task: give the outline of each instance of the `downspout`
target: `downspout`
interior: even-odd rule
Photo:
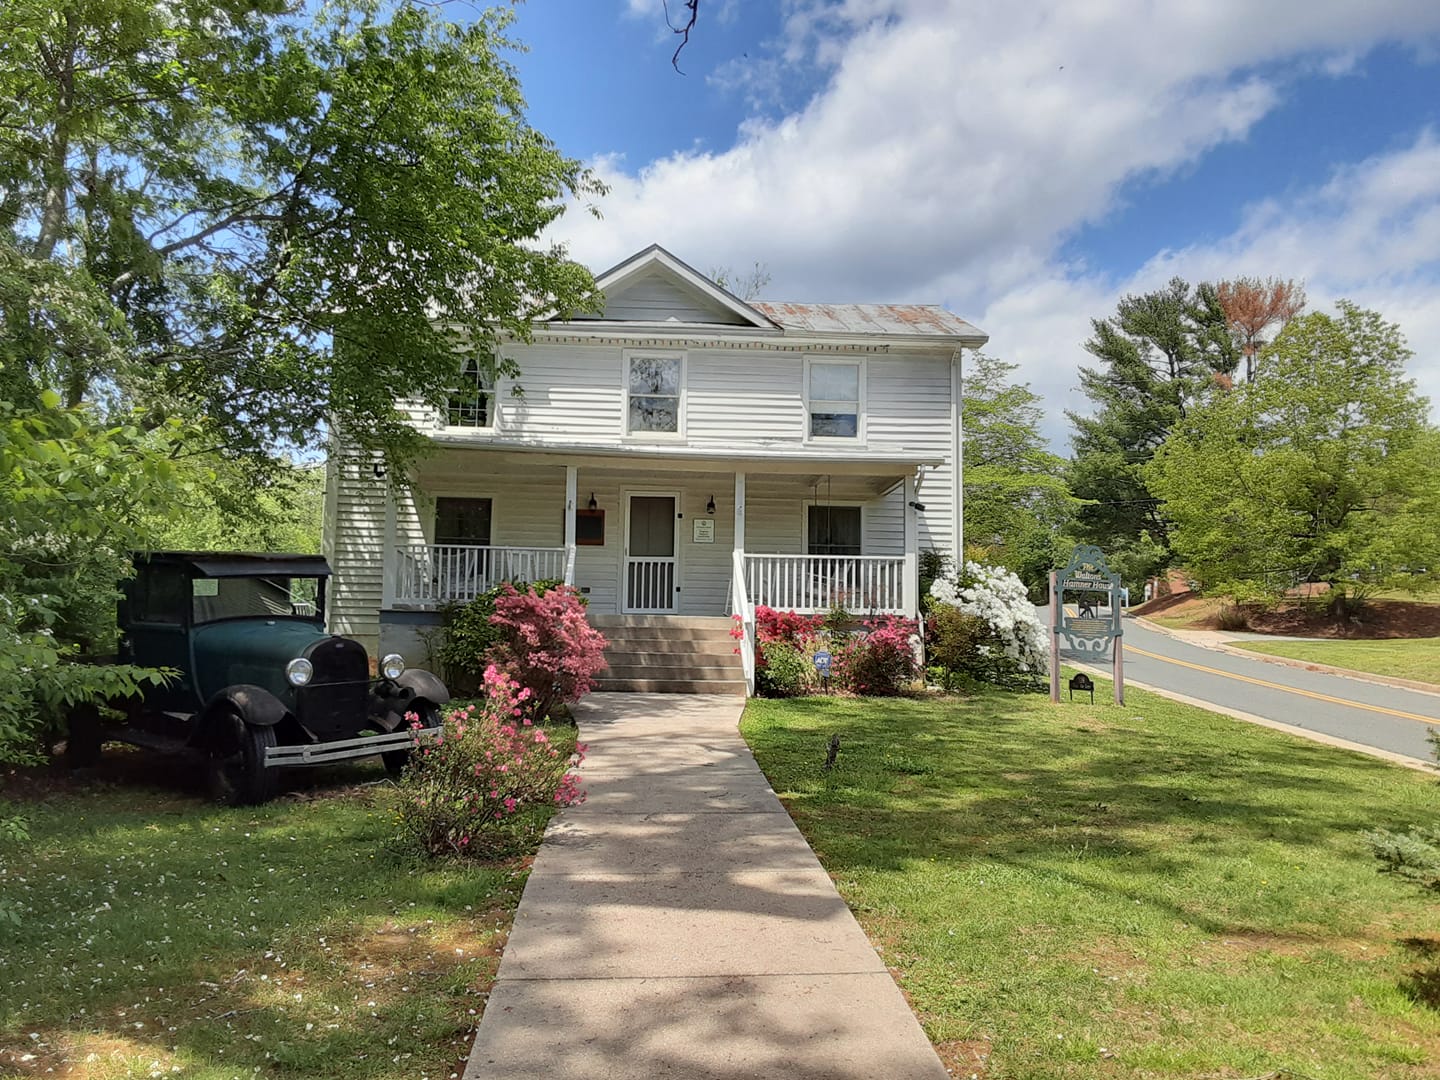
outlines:
[[[951,552],[954,570],[957,575],[963,570],[964,559],[963,492],[963,371],[962,366],[963,348],[956,348],[952,354],[951,371],[951,417],[952,445],[951,450],[952,470],[953,548]]]

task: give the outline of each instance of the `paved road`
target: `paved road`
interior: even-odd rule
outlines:
[[[1427,761],[1434,759],[1426,730],[1432,725],[1440,729],[1440,695],[1391,687],[1336,675],[1276,664],[1190,644],[1140,626],[1134,619],[1124,619],[1125,669],[1127,677],[1192,698],[1330,736]],[[1064,660],[1087,661],[1087,657],[1066,650],[1061,653]],[[1109,668],[1108,658],[1088,663]]]

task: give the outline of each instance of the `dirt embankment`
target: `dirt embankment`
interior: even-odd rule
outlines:
[[[1187,592],[1157,598],[1131,610],[1135,615],[1160,618],[1165,625],[1177,628],[1203,630],[1240,629],[1267,634],[1338,639],[1373,640],[1440,636],[1440,604],[1404,600],[1378,599],[1363,603],[1357,615],[1341,618],[1330,612],[1321,599],[1287,601],[1271,606],[1241,605],[1245,626],[1236,626],[1229,611],[1234,605],[1222,599],[1199,597]]]

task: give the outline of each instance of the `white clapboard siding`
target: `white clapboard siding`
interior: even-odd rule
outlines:
[[[328,586],[327,621],[330,632],[354,637],[373,651],[378,645],[386,551],[386,480],[376,477],[375,458],[339,449],[332,453],[326,472],[326,516],[322,547],[334,574]]]
[[[331,626],[368,640],[376,638],[384,581],[396,544],[432,542],[435,496],[486,496],[494,499],[493,545],[551,547],[563,545],[564,466],[556,462],[571,459],[579,468],[577,499],[583,508],[592,493],[607,512],[605,546],[582,546],[576,553],[577,583],[587,589],[594,611],[619,611],[624,548],[622,490],[680,491],[684,508],[680,550],[680,614],[714,615],[728,611],[734,505],[734,473],[696,466],[683,472],[650,469],[643,458],[586,457],[585,447],[646,445],[652,454],[660,440],[624,436],[624,351],[621,347],[542,342],[507,346],[521,373],[501,382],[499,428],[475,437],[474,447],[445,447],[418,463],[412,493],[391,494],[369,460],[337,456],[328,476],[325,550],[337,572],[331,593]],[[727,450],[762,451],[777,461],[818,451],[804,440],[803,353],[726,348],[688,348],[685,385],[686,435],[674,444],[723,456]],[[921,469],[917,484],[919,547],[949,550],[955,530],[952,493],[949,350],[903,352],[896,345],[866,357],[866,448],[888,454],[904,452],[943,463]],[[866,555],[903,555],[905,512],[901,465],[876,466],[873,476],[829,474],[823,461],[805,460],[778,472],[765,461],[747,463],[747,552],[803,555],[806,543],[804,506],[811,501],[863,506],[863,550]],[[535,466],[512,454],[503,463],[496,453],[510,440],[569,453]],[[693,522],[713,494],[717,503],[715,544],[693,544]],[[434,412],[412,404],[407,408],[422,431],[436,431]]]
[[[899,354],[872,361],[867,365],[867,439],[872,443],[899,445],[947,463],[937,467],[926,467],[919,479],[916,498],[926,509],[918,515],[920,549],[949,550],[953,537],[954,513],[950,466],[952,439],[950,424],[951,371],[949,358]],[[903,492],[897,491],[887,503],[892,507],[894,524],[883,527],[895,529],[899,550],[903,550]]]
[[[758,441],[787,441],[798,447],[804,436],[803,357],[790,354],[768,354],[752,352],[696,350],[689,355],[687,379],[687,435],[690,445],[724,447]]]
[[[744,318],[700,292],[677,283],[669,274],[656,271],[637,275],[606,293],[603,318],[613,320],[647,322],[673,321],[695,324],[752,325]]]
[[[564,443],[619,443],[622,430],[623,395],[621,349],[585,346],[538,345],[511,349],[521,371],[517,377],[504,380],[500,388],[503,434],[533,441]]]

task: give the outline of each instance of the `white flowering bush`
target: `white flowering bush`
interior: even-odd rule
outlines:
[[[1002,568],[967,561],[960,577],[938,577],[931,586],[930,651],[932,660],[945,671],[947,683],[957,676],[1003,683],[1035,683],[1048,673],[1048,634],[1028,597],[1026,587],[1014,573]]]

